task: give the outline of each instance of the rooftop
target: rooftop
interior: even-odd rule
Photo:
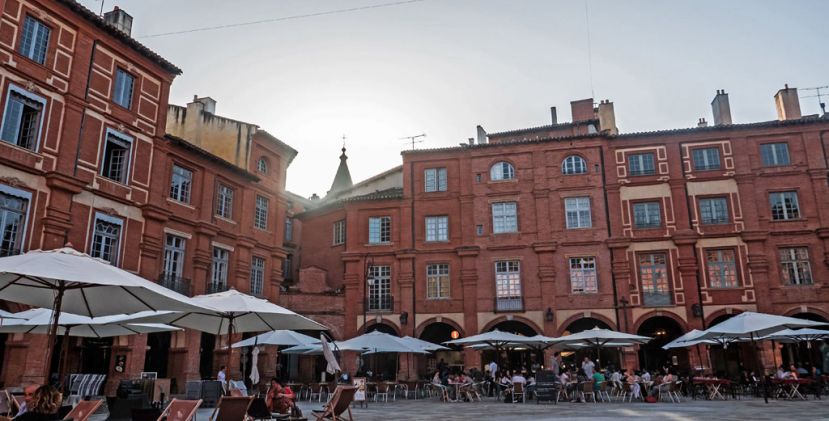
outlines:
[[[74,0],[57,0],[59,2],[107,33],[125,44],[134,50],[157,64],[169,72],[176,75],[182,74],[182,70],[153,51],[136,40],[117,29],[113,26],[105,22],[103,18]]]

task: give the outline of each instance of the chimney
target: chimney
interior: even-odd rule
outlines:
[[[113,10],[104,14],[104,21],[126,35],[131,37],[131,30],[133,19],[134,18],[122,10],[116,5]]]
[[[470,145],[474,145],[475,143],[475,139],[471,137],[469,138],[468,139],[468,144]]]
[[[593,106],[593,99],[591,98],[575,101],[571,101],[571,108],[572,120],[575,124],[575,122],[580,122],[594,119],[595,118]]]
[[[606,133],[613,135],[618,135],[618,129],[615,122],[615,112],[613,103],[608,100],[602,100],[598,107],[598,115],[600,131]]]
[[[477,143],[480,144],[484,144],[488,143],[487,137],[487,133],[486,132],[481,125],[478,125],[476,129],[477,129]]]
[[[715,126],[728,125],[732,124],[728,94],[723,90],[717,90],[717,93],[711,103],[713,115],[714,123]]]
[[[789,88],[787,83],[784,88],[778,91],[774,97],[777,111],[778,120],[792,120],[801,118],[801,112],[797,90],[796,88]]]
[[[557,125],[557,112],[556,107],[552,107],[550,108],[551,116],[551,124],[553,125]]]
[[[708,127],[708,123],[705,118],[700,118],[698,122],[697,127]]]
[[[200,104],[202,111],[211,114],[215,114],[216,106],[217,102],[213,99],[209,97],[204,97],[200,98],[196,95],[194,95],[193,102],[188,105],[188,109],[191,104],[195,105],[196,104]]]

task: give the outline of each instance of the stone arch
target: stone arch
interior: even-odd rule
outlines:
[[[542,334],[543,330],[534,322],[526,318],[519,316],[513,316],[509,318],[506,316],[502,316],[496,318],[492,320],[483,327],[478,333],[483,333],[491,331],[495,326],[503,322],[512,321],[523,323],[536,332],[536,334]]]
[[[381,332],[385,332],[385,330],[389,330],[393,331],[396,336],[401,336],[401,332],[398,326],[385,319],[379,322],[371,321],[361,326],[358,332],[365,333],[369,332],[373,330],[380,330]],[[378,329],[378,325],[383,326]],[[385,327],[386,329],[381,328]]]
[[[650,319],[654,317],[666,317],[676,322],[681,329],[685,332],[689,331],[688,327],[687,322],[673,312],[663,311],[654,310],[644,314],[639,317],[635,322],[631,331],[634,334],[639,331],[643,323]]]
[[[570,317],[560,324],[556,331],[556,336],[561,336],[567,329],[571,324],[579,320],[584,319],[594,319],[599,321],[605,324],[611,329],[616,329],[616,325],[613,321],[606,317],[600,314],[592,313],[589,317],[585,317],[584,314],[577,314]]]
[[[725,308],[727,309],[722,309],[714,312],[707,316],[705,320],[706,320],[705,327],[708,328],[712,326],[712,322],[717,319],[727,315],[734,316],[744,312],[744,310],[735,308],[729,308],[731,309]]]
[[[462,327],[453,320],[446,318],[441,318],[439,321],[437,317],[432,317],[420,323],[420,325],[416,328],[415,333],[415,338],[420,338],[426,328],[430,325],[434,323],[443,323],[448,325],[459,332],[461,337],[466,337],[465,331]]]
[[[793,307],[782,314],[785,316],[793,317],[799,314],[807,313],[815,315],[820,317],[824,319],[824,321],[829,321],[829,313],[817,308],[808,306],[804,308],[802,307]]]

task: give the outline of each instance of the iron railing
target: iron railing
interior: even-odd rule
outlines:
[[[191,291],[191,281],[176,274],[170,273],[162,273],[159,278],[159,284],[164,287],[172,290],[181,294],[190,296],[192,292]]]
[[[523,297],[495,297],[495,312],[519,312],[523,311]]]

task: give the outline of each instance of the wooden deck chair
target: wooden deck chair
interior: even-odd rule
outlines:
[[[14,414],[17,414],[20,410],[25,401],[25,397],[22,395],[12,395],[11,404]]]
[[[333,421],[346,419],[342,416],[347,413],[349,421],[353,421],[352,415],[350,409],[351,404],[354,398],[356,387],[352,386],[338,386],[333,393],[331,398],[322,411],[312,411],[313,416],[318,420],[330,419]]]
[[[85,401],[80,401],[66,416],[62,418],[65,421],[71,420],[76,421],[87,421],[90,416],[103,404],[103,400],[87,400]]]
[[[597,403],[596,396],[593,387],[593,382],[589,381],[584,382],[580,383],[581,390],[580,390],[582,399],[586,404],[587,400],[587,396],[591,396],[594,403]]]
[[[173,399],[168,405],[159,417],[157,421],[162,421],[166,418],[167,421],[191,421],[195,415],[203,400],[185,400]]]
[[[245,421],[248,417],[247,412],[253,400],[253,397],[241,396],[221,396],[210,417],[210,421]]]

